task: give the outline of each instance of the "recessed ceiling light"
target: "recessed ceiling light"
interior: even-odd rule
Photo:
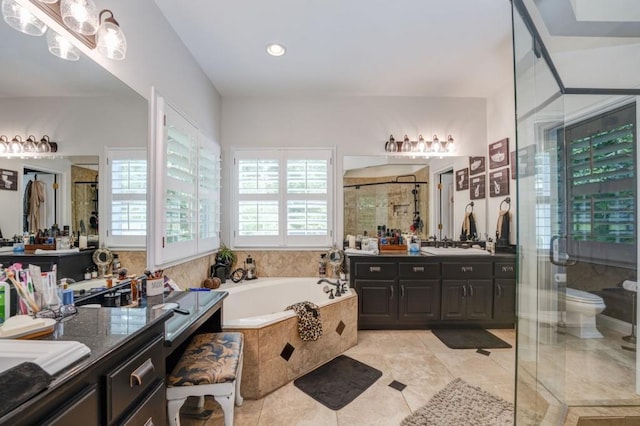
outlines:
[[[276,57],[284,55],[286,51],[285,47],[283,45],[275,43],[274,43],[267,45],[267,53],[271,55]]]

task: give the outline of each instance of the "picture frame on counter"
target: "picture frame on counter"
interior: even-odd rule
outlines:
[[[460,191],[469,189],[469,168],[465,168],[463,169],[455,171],[456,191]]]
[[[509,165],[509,138],[505,138],[501,140],[493,143],[489,145],[489,169],[497,169]]]
[[[486,199],[486,174],[481,174],[483,175],[472,177],[470,179],[470,199],[473,200]]]
[[[489,191],[490,197],[500,197],[504,196],[509,195],[509,168],[507,167],[496,171],[490,172],[489,177]]]
[[[486,171],[486,161],[485,157],[469,157],[469,164],[470,176],[471,176],[483,173]]]

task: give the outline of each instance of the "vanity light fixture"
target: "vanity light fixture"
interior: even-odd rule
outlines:
[[[61,58],[74,61],[79,59],[80,51],[69,38],[70,34],[90,49],[96,49],[101,55],[114,60],[121,60],[125,58],[127,47],[126,39],[123,32],[111,11],[107,9],[98,12],[93,0],[2,0],[2,11],[4,19],[12,28],[27,34],[39,36],[44,34],[48,27],[36,17],[41,15],[30,6],[34,6],[62,27],[66,32],[55,26],[56,31],[50,29],[47,35],[47,41],[50,52]]]
[[[72,44],[66,37],[57,33],[50,28],[47,33],[47,43],[49,52],[60,58],[71,61],[77,61],[80,57],[80,50]]]
[[[100,26],[96,34],[96,39],[97,49],[101,54],[110,59],[121,60],[125,58],[127,43],[124,34],[120,28],[118,23],[114,18],[113,13],[109,10],[106,9],[100,12],[99,19],[101,22]],[[102,20],[102,15],[109,12],[110,16]]]
[[[286,53],[286,49],[283,45],[276,43],[272,43],[267,46],[267,53],[272,56],[278,57],[282,56]]]
[[[434,155],[440,156],[454,154],[456,150],[453,137],[449,134],[446,141],[440,141],[437,135],[433,135],[432,140],[427,142],[420,134],[417,141],[411,141],[406,134],[402,142],[396,142],[392,134],[389,139],[385,144],[385,151],[390,155],[397,156],[428,157]]]
[[[99,21],[98,11],[93,0],[61,0],[60,5],[60,14],[65,25],[74,32],[85,35],[93,35],[98,31]]]
[[[50,154],[57,152],[57,143],[51,142],[46,134],[38,143],[34,135],[30,135],[25,141],[17,134],[11,141],[4,135],[0,135],[0,156],[5,157],[16,157],[25,158],[30,157],[34,158],[46,156],[50,158]]]
[[[30,11],[15,0],[2,0],[2,14],[6,23],[16,30],[29,35],[36,36],[42,36],[47,29],[47,25],[35,17]]]

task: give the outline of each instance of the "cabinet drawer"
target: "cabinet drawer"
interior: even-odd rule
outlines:
[[[494,266],[494,275],[497,277],[515,278],[516,272],[515,262],[496,262]]]
[[[409,263],[401,262],[399,265],[399,276],[402,278],[435,278],[440,276],[440,263]]]
[[[355,268],[355,277],[360,278],[385,279],[394,279],[397,275],[397,271],[396,264],[392,262],[368,262],[366,263],[356,263]]]
[[[165,396],[166,392],[164,382],[160,382],[155,389],[151,393],[134,412],[131,416],[126,419],[123,424],[125,426],[164,426],[166,423]]]
[[[95,384],[88,389],[81,391],[77,397],[68,405],[64,407],[52,418],[44,423],[46,426],[62,426],[74,424],[78,424],[78,419],[82,419],[82,424],[88,426],[97,425],[101,424],[98,417],[99,413],[98,395]]]
[[[454,263],[442,263],[443,271],[443,278],[491,278],[492,274],[492,263],[466,262],[458,262]]]
[[[148,345],[139,351],[118,367],[107,374],[106,379],[107,414],[109,423],[113,422],[128,408],[136,403],[153,386],[157,384],[159,380],[164,380],[165,372],[163,353],[163,336],[160,335]]]

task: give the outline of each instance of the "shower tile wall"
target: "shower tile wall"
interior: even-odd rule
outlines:
[[[71,201],[72,205],[72,227],[75,232],[81,230],[80,223],[82,219],[87,233],[93,235],[98,233],[98,230],[90,227],[90,219],[92,216],[92,212],[97,211],[98,187],[98,171],[73,165],[71,167],[71,179],[73,186],[72,197]],[[76,182],[95,182],[97,186],[93,187],[89,184],[76,184]]]

